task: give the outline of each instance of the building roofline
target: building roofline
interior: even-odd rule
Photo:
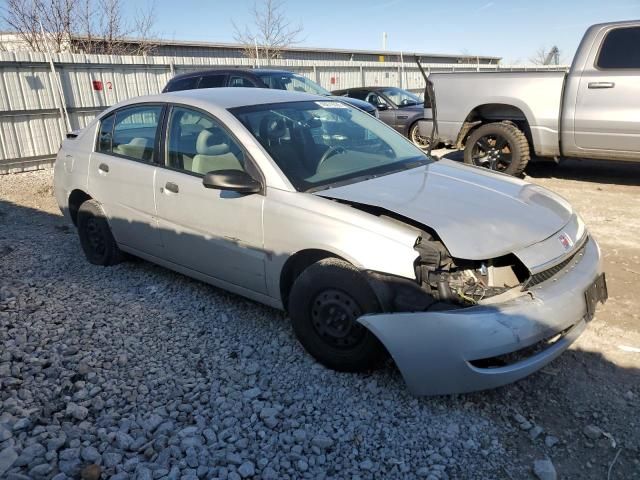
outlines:
[[[472,59],[474,64],[477,59],[499,61],[502,57],[495,56],[460,54],[447,54],[406,51],[372,50],[328,48],[322,47],[311,47],[291,46],[281,49],[285,51],[301,52],[337,53],[350,54],[389,55],[412,57],[410,56],[424,57],[447,58]],[[156,39],[146,40],[158,46],[204,47],[207,48],[224,48],[240,50],[245,47],[241,44],[235,43],[217,42],[178,40]],[[133,37],[126,37],[121,40],[122,43],[139,43],[141,39]],[[75,36],[71,39],[82,40],[83,36]]]

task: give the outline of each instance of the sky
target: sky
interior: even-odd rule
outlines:
[[[387,49],[411,52],[445,53],[499,56],[503,58],[503,63],[525,63],[542,47],[559,46],[562,63],[569,63],[586,28],[591,24],[608,21],[636,19],[640,18],[640,0],[461,0],[455,1],[433,0],[340,0],[304,1],[285,0],[286,13],[293,23],[301,22],[304,28],[301,46],[353,49],[381,49],[383,31],[388,34]],[[251,24],[250,12],[255,0],[156,0],[157,34],[166,39],[233,42],[232,18],[238,25]],[[141,8],[151,0],[129,0],[127,8]]]
[[[409,52],[417,52],[498,56],[503,58],[503,63],[526,63],[542,47],[559,46],[562,63],[569,63],[587,26],[595,23],[619,20],[640,19],[640,0],[391,0],[331,0],[311,1],[281,0],[285,2],[286,14],[293,23],[302,23],[304,29],[300,46],[352,49],[381,49],[383,32],[388,34],[387,49]],[[252,23],[250,11],[255,0],[156,0],[156,34],[161,38],[172,40],[189,40],[219,42],[234,42],[232,20],[240,26]],[[127,14],[134,14],[136,10],[145,9],[154,0],[122,0]]]

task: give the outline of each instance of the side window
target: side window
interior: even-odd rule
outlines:
[[[380,96],[374,92],[371,92],[367,95],[366,100],[367,102],[376,107],[383,105],[387,106],[387,102]]]
[[[620,28],[612,30],[605,37],[598,56],[597,67],[603,69],[640,69],[640,27],[632,27],[630,28]]]
[[[356,90],[354,91],[350,91],[348,94],[349,97],[354,98],[361,100],[365,100],[370,91],[365,90]]]
[[[168,92],[174,91],[178,91],[194,89],[196,88],[198,77],[189,77],[176,80],[169,83],[167,87]]]
[[[167,134],[167,154],[166,158],[167,166],[176,169],[202,175],[212,171],[225,170],[244,170],[245,160],[243,151],[224,129],[211,117],[198,111],[182,107],[173,107],[170,115]]]
[[[225,83],[226,75],[224,74],[218,74],[212,75],[203,76],[200,81],[198,88],[215,88],[224,87]]]
[[[151,106],[140,106],[127,108],[117,111],[115,115],[115,122],[113,130],[112,147],[112,153],[124,156],[130,158],[150,162],[154,159],[155,141],[162,110],[162,106],[156,105]]]
[[[111,153],[112,145],[113,126],[114,124],[115,114],[112,113],[106,117],[101,120],[100,127],[97,150],[99,152],[107,153]]]
[[[248,79],[244,77],[238,76],[231,76],[229,82],[229,87],[246,87],[251,88],[256,86]]]

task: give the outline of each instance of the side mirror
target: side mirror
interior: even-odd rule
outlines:
[[[242,170],[220,170],[206,173],[203,179],[204,188],[208,188],[247,194],[259,193],[262,189],[261,183]]]
[[[376,105],[375,105],[378,110],[383,111],[388,110],[388,105],[384,103],[380,103]]]

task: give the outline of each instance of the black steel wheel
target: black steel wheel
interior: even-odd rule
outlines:
[[[530,158],[528,142],[524,133],[511,123],[502,122],[486,124],[476,129],[467,139],[464,154],[465,163],[513,175],[520,175],[524,170]]]
[[[347,293],[341,290],[333,289],[328,289],[319,293],[313,301],[311,308],[311,317],[313,326],[319,336],[336,348],[351,348],[359,343],[368,331],[356,321],[362,314],[362,310],[356,301]]]
[[[385,357],[385,349],[374,335],[356,320],[363,314],[380,312],[380,306],[376,297],[363,274],[347,262],[332,257],[315,263],[304,270],[295,281],[290,292],[288,309],[294,331],[304,348],[322,364],[335,370],[344,371],[361,371],[377,367]]]
[[[82,204],[78,210],[77,223],[78,233],[81,245],[87,259],[91,263],[97,265],[107,266],[116,264],[122,261],[123,255],[118,246],[112,234],[107,220],[99,203],[94,200],[87,200]]]

